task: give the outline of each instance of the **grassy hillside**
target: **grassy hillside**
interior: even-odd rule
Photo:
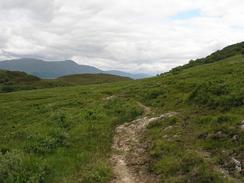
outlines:
[[[191,60],[188,64],[174,68],[173,71],[179,71],[179,70],[188,68],[200,65],[212,63],[217,62],[230,57],[237,55],[244,55],[244,42],[240,42],[242,43],[236,43],[238,44],[231,45],[215,52],[205,58],[203,58],[195,60]]]
[[[244,56],[238,55],[215,63],[202,65],[182,70],[176,73],[172,72],[166,75],[139,83],[130,89],[126,94],[131,95],[134,90],[132,97],[154,108],[156,113],[163,113],[167,111],[177,111],[178,115],[168,120],[157,122],[149,127],[146,138],[151,145],[149,150],[152,161],[150,167],[151,171],[161,176],[162,182],[239,182],[244,181],[243,170],[239,173],[233,158],[239,161],[243,168],[244,153],[244,132],[241,128],[241,123],[244,118]],[[226,174],[227,179],[221,174],[222,170],[230,173]]]
[[[29,75],[23,72],[14,71],[10,71],[0,70],[0,92],[9,92],[13,91],[29,89],[33,89],[34,87],[32,86],[36,84],[34,83],[38,83],[40,80],[39,78],[31,75]]]
[[[62,81],[66,83],[75,84],[82,84],[84,85],[89,84],[98,84],[114,82],[129,80],[132,80],[129,78],[118,76],[106,74],[78,74],[76,75],[70,75],[61,77],[56,80]]]
[[[13,71],[0,70],[0,93],[12,92],[16,91],[25,90],[39,89],[46,88],[60,87],[69,86],[81,85],[106,83],[123,81],[130,80],[130,79],[125,77],[117,76],[106,74],[88,74],[70,75],[61,77],[57,79],[41,79],[35,76],[30,75],[23,72]]]
[[[0,94],[0,148],[1,152],[0,159],[0,182],[83,182],[87,183],[108,182],[112,175],[108,160],[111,149],[113,131],[116,125],[132,120],[141,115],[143,111],[138,101],[152,108],[153,112],[152,116],[170,111],[174,111],[178,113],[175,117],[155,122],[148,127],[144,138],[149,144],[148,151],[150,158],[149,171],[160,176],[161,182],[172,183],[217,183],[244,182],[243,170],[239,171],[235,160],[239,161],[243,169],[244,155],[244,132],[241,126],[244,119],[244,57],[240,54],[235,55],[212,63],[202,64],[168,73],[158,77],[136,81],[130,81],[119,83],[47,89]]]
[[[41,80],[37,77],[30,75],[27,74],[23,72],[14,71],[10,71],[0,70],[0,83],[5,84],[13,84],[11,83],[15,84],[19,82],[27,83],[36,82],[34,81],[38,81]]]

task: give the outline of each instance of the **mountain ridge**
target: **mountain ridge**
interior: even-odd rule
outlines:
[[[148,75],[144,74],[134,74],[126,72],[114,70],[109,71],[105,71],[90,65],[81,65],[77,63],[72,60],[56,61],[47,61],[39,59],[27,58],[19,58],[21,59],[17,59],[0,61],[0,69],[8,70],[13,71],[20,71],[28,73],[41,78],[50,79],[61,77],[66,75],[81,74],[97,74],[102,73],[116,75],[125,77],[129,77],[133,79],[140,79],[144,78],[149,77]]]

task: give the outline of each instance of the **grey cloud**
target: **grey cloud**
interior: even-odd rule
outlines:
[[[40,58],[50,60],[73,59],[78,63],[94,65],[106,69],[118,69],[137,72],[142,71],[150,73],[156,73],[166,71],[174,66],[181,65],[192,59],[205,56],[211,52],[234,42],[243,41],[243,30],[232,28],[242,23],[244,3],[240,0],[222,0],[221,6],[216,5],[216,2],[201,0],[196,1],[190,0],[125,0],[121,1],[107,0],[34,0],[30,1],[22,0],[0,0],[0,59],[15,57],[29,57]],[[203,12],[202,16],[191,20],[171,21],[167,18],[179,12],[192,9],[199,9]],[[238,6],[229,6],[230,3],[240,5]],[[226,9],[228,5],[228,12]]]
[[[34,18],[45,21],[50,20],[54,14],[55,8],[54,0],[33,0],[29,1],[23,0],[1,0],[0,3],[0,10],[5,12],[6,13],[13,11],[11,12],[21,12],[20,16],[25,14],[29,16],[33,16],[33,18]],[[20,17],[14,17],[17,19]]]

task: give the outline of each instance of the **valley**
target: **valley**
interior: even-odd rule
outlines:
[[[139,179],[148,182],[154,180],[161,183],[238,183],[244,181],[244,132],[243,128],[244,112],[244,69],[243,42],[229,48],[218,51],[218,55],[226,55],[222,57],[211,57],[211,62],[198,61],[190,66],[183,66],[155,77],[140,80],[118,79],[114,82],[105,82],[99,79],[97,84],[92,78],[92,84],[85,79],[73,77],[67,78],[61,82],[73,82],[70,86],[45,87],[4,93],[0,93],[0,182],[67,182],[100,183],[143,182]],[[143,172],[141,179],[138,172]]]

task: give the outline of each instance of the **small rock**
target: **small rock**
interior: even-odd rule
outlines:
[[[231,138],[236,141],[237,140],[239,139],[239,136],[237,135],[235,135]]]
[[[206,131],[205,133],[201,133],[198,137],[200,139],[206,139],[208,137],[208,133]]]
[[[115,96],[109,96],[107,97],[106,97],[102,100],[111,100],[117,97]]]
[[[168,138],[168,135],[164,135],[163,138]]]
[[[218,132],[212,135],[211,137],[214,139],[219,139],[227,137],[226,134],[225,135],[222,131],[218,131]]]
[[[241,172],[242,171],[241,162],[232,157],[232,161],[234,162],[236,171],[239,172]]]
[[[164,131],[168,130],[173,128],[173,126],[169,126],[165,128]]]
[[[155,117],[154,118],[150,118],[149,121],[149,123],[159,120],[161,118]]]
[[[240,126],[241,130],[244,130],[244,121],[243,119],[240,123]]]

